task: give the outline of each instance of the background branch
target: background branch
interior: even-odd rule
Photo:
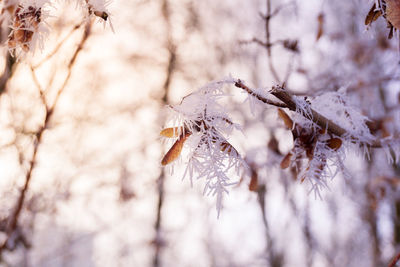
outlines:
[[[37,163],[37,156],[39,149],[40,145],[42,141],[44,131],[49,128],[49,124],[51,120],[58,102],[60,96],[64,90],[71,76],[73,66],[76,61],[78,55],[82,49],[90,33],[91,23],[88,23],[85,29],[82,37],[80,41],[78,46],[69,62],[67,75],[64,80],[62,86],[58,89],[56,97],[53,103],[49,107],[45,98],[43,90],[40,86],[36,78],[33,67],[31,68],[32,74],[33,72],[34,81],[38,88],[42,101],[45,106],[45,116],[43,124],[34,135],[34,144],[32,157],[29,165],[28,170],[25,176],[25,181],[18,198],[14,206],[12,213],[7,220],[6,231],[7,236],[4,242],[0,247],[0,253],[9,246],[8,245],[9,241],[16,230],[18,226],[19,219],[30,183],[32,175]]]

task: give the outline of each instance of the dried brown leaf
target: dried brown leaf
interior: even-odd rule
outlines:
[[[276,136],[272,136],[269,141],[268,144],[268,149],[269,149],[277,154],[281,154],[280,150],[279,149],[279,145],[278,140],[274,137]]]
[[[307,158],[310,160],[312,160],[314,157],[315,144],[309,144],[306,148],[305,146],[306,154]]]
[[[340,148],[342,144],[342,140],[338,138],[332,138],[327,141],[327,146],[332,149],[336,151]]]
[[[230,155],[234,156],[238,156],[239,154],[237,150],[227,141],[223,142],[220,145],[221,148],[220,148],[222,152],[225,152]]]
[[[283,159],[280,164],[280,167],[283,169],[285,169],[289,167],[290,165],[292,154],[289,152]]]
[[[162,136],[170,138],[175,138],[179,136],[183,131],[183,127],[173,127],[169,128],[166,128],[161,131],[160,134]]]
[[[178,139],[166,154],[162,160],[161,164],[165,166],[166,165],[172,162],[178,158],[181,153],[184,143],[186,140],[191,134],[189,133],[185,133],[185,135],[181,135],[180,139]]]
[[[379,10],[376,10],[376,8],[375,3],[371,8],[365,19],[365,25],[369,25],[373,22],[377,20],[382,14],[383,13]]]
[[[256,172],[252,172],[252,175],[249,186],[249,190],[254,192],[258,191],[258,176]]]
[[[324,32],[324,14],[322,13],[321,12],[318,16],[318,29],[316,39],[317,42],[320,39]]]
[[[283,121],[285,125],[288,129],[292,129],[293,127],[293,122],[289,116],[286,112],[279,108],[278,109],[278,115]]]

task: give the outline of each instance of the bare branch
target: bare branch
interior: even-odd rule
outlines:
[[[18,222],[30,183],[32,175],[37,163],[37,156],[42,139],[44,131],[48,128],[55,108],[58,102],[59,98],[70,78],[73,66],[79,53],[82,49],[90,33],[91,25],[92,24],[88,23],[83,34],[82,38],[71,59],[68,65],[68,73],[62,85],[57,92],[56,97],[52,105],[48,107],[45,100],[42,89],[36,78],[33,68],[31,68],[35,83],[38,87],[46,111],[44,120],[43,124],[35,134],[34,146],[33,151],[32,158],[30,162],[28,170],[25,176],[25,182],[12,212],[8,219],[7,223],[6,230],[7,237],[4,242],[0,247],[0,254],[7,246],[9,240],[18,227]]]
[[[39,67],[50,59],[58,52],[61,47],[66,41],[76,30],[80,28],[83,23],[81,23],[76,25],[75,25],[63,39],[59,42],[51,53],[50,53],[38,63],[35,65],[31,67],[34,69],[35,69]]]
[[[275,102],[275,101],[268,99],[256,93],[247,86],[239,79],[235,84],[235,86],[242,89],[248,93],[249,94],[255,97],[259,100],[266,104],[272,105],[278,107],[284,108],[288,108],[288,106],[284,103]]]
[[[265,18],[264,16],[265,22],[265,28],[266,40],[266,44],[271,44],[270,35],[270,20],[272,17],[271,5],[271,1],[269,0],[266,1],[267,8]],[[272,59],[271,45],[267,45],[266,48],[267,50],[268,62],[270,70],[275,80],[279,83],[281,82],[280,78],[273,64]]]

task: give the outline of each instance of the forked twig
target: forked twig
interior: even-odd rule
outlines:
[[[8,242],[17,228],[19,219],[26,196],[29,187],[33,172],[36,166],[37,162],[37,156],[42,139],[44,131],[48,128],[53,114],[58,102],[59,98],[61,94],[64,90],[70,78],[74,64],[78,55],[81,51],[90,33],[91,27],[91,23],[88,23],[78,46],[69,62],[68,67],[68,72],[61,87],[59,89],[53,103],[49,106],[45,97],[42,89],[40,85],[37,80],[33,67],[30,69],[33,73],[33,78],[35,83],[38,87],[42,101],[45,106],[45,116],[43,124],[38,130],[35,134],[34,144],[32,157],[29,166],[28,170],[25,176],[25,181],[24,185],[16,202],[13,210],[7,221],[6,230],[7,237],[3,243],[0,247],[0,254],[7,246]]]

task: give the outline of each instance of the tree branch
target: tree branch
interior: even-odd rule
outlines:
[[[89,22],[85,29],[84,33],[80,42],[68,64],[68,72],[66,77],[62,85],[57,92],[56,98],[50,108],[47,104],[44,94],[41,87],[36,78],[33,66],[31,69],[33,73],[34,82],[38,87],[42,101],[45,106],[45,116],[43,124],[38,130],[35,134],[34,147],[32,156],[28,170],[25,176],[25,182],[12,212],[7,222],[6,231],[7,236],[4,242],[0,247],[0,254],[7,246],[10,239],[17,228],[19,219],[26,196],[29,187],[33,172],[36,166],[37,162],[37,156],[44,132],[48,127],[58,101],[61,94],[64,90],[70,78],[72,72],[72,68],[80,51],[81,51],[90,33],[91,25]]]
[[[275,101],[268,99],[256,93],[247,86],[239,79],[235,84],[235,86],[242,89],[248,93],[248,94],[253,96],[262,102],[266,104],[272,105],[278,107],[284,108],[288,108],[288,106],[284,103],[275,102]]]
[[[250,88],[243,83],[239,78],[235,84],[235,86],[242,89],[259,100],[266,104],[276,106],[276,107],[287,108],[293,111],[298,112],[298,107],[291,94],[281,86],[274,86],[270,92],[273,95],[283,102],[282,103],[276,102],[266,98],[256,93]],[[330,133],[337,136],[343,136],[348,133],[345,129],[316,111],[309,106],[310,114],[301,113],[304,117],[312,121],[322,129],[326,129]],[[381,140],[377,138],[368,143],[365,143],[366,146],[375,148],[380,147],[390,143],[394,139],[386,140]],[[351,136],[355,143],[358,139],[358,138],[354,136]]]
[[[338,136],[341,136],[347,133],[347,131],[335,123],[328,119],[324,116],[320,114],[310,107],[311,116],[307,116],[307,114],[301,114],[308,119],[312,120],[312,121],[323,129],[325,129],[325,128],[331,133]],[[297,105],[293,99],[291,94],[290,94],[285,90],[281,87],[276,86],[272,88],[271,93],[273,95],[285,103],[290,110],[295,111],[298,109]]]

